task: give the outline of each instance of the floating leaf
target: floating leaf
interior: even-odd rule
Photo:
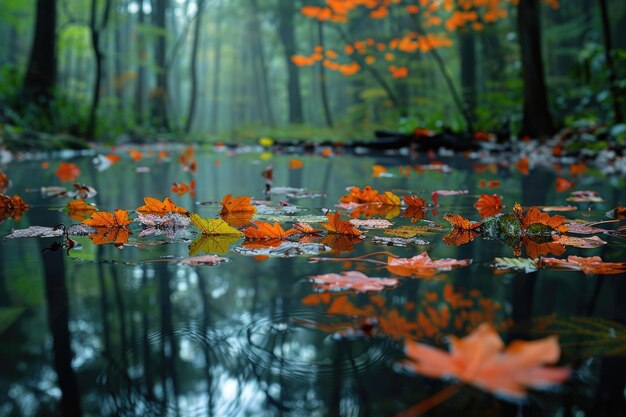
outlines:
[[[180,182],[174,182],[172,186],[171,191],[175,193],[179,198],[189,192],[191,197],[195,199],[196,193],[196,187],[195,180],[191,179],[188,186],[186,183]]]
[[[191,223],[204,235],[211,236],[230,235],[239,237],[242,236],[242,232],[230,226],[227,222],[220,218],[216,219],[205,219],[195,213],[192,213],[191,218]]]
[[[554,231],[560,233],[565,233],[570,229],[564,223],[568,220],[564,217],[559,215],[550,216],[549,214],[541,212],[537,207],[531,207],[527,212],[522,219],[522,229],[528,234],[545,234]]]
[[[454,336],[449,336],[450,352],[444,351],[428,345],[407,340],[405,342],[405,351],[408,358],[404,365],[415,372],[429,377],[438,378],[454,377],[461,381],[497,395],[519,399],[525,399],[529,388],[539,388],[562,383],[572,374],[569,368],[561,367],[545,367],[559,362],[560,348],[555,336],[533,341],[514,341],[505,349],[504,344],[496,331],[491,325],[483,323],[466,337],[459,339]]]
[[[311,276],[310,280],[314,283],[316,288],[324,291],[341,290],[355,290],[358,292],[379,291],[398,285],[398,280],[391,278],[379,278],[369,277],[361,272],[357,271],[347,271],[340,274],[330,273],[321,275]]]
[[[7,196],[3,194],[0,194],[0,223],[6,219],[11,218],[15,221],[19,221],[23,214],[28,210],[29,206],[20,196],[16,194],[11,197]]]
[[[41,238],[45,238],[58,237],[63,236],[64,232],[62,228],[55,228],[40,226],[31,226],[24,229],[16,229],[12,230],[10,234],[3,237],[7,239],[30,238],[36,237]]]
[[[442,239],[445,244],[449,246],[460,246],[472,242],[479,234],[477,231],[469,229],[463,229],[455,227],[452,231],[443,237]]]
[[[189,245],[189,256],[195,256],[204,253],[210,254],[213,253],[222,254],[228,252],[229,246],[238,240],[240,236],[232,235],[200,235]]]
[[[471,222],[470,220],[466,219],[459,215],[450,213],[448,213],[443,216],[443,219],[449,222],[453,227],[464,230],[472,230],[476,229],[481,226],[482,223],[478,222]]]
[[[482,194],[474,205],[474,206],[478,211],[481,217],[483,218],[496,216],[502,209],[502,202],[499,196],[495,194],[491,196],[486,194]]]
[[[399,226],[401,227],[391,229],[387,229],[383,232],[390,235],[406,238],[412,238],[416,236],[427,235],[434,234],[433,230],[438,230],[434,228],[429,226]]]
[[[575,183],[564,178],[558,177],[560,178],[556,178],[555,184],[556,186],[556,190],[557,192],[561,192],[569,190],[573,188],[575,184],[573,184]]]
[[[569,228],[568,233],[579,234],[593,234],[604,233],[608,231],[606,229],[598,228],[586,222],[577,220],[572,222],[566,223],[566,226]]]
[[[61,162],[59,166],[55,172],[55,174],[61,182],[69,182],[74,181],[80,176],[81,172],[79,167],[75,164],[71,163]]]
[[[545,237],[546,241],[536,240],[525,235],[522,239],[522,244],[528,256],[533,259],[550,254],[558,256],[562,255],[566,250],[565,246],[557,242],[552,241],[550,236]]]
[[[565,200],[573,202],[602,202],[605,200],[595,191],[583,190],[585,191],[576,191],[572,192],[570,196]]]
[[[399,237],[391,237],[373,236],[371,242],[377,244],[388,246],[405,247],[411,245],[429,245],[430,242],[415,238],[407,239]]]
[[[538,269],[537,261],[531,259],[521,258],[517,258],[497,257],[492,264],[492,268],[493,267],[500,270],[512,270],[523,271],[527,273],[533,272]]]
[[[360,236],[361,232],[352,225],[349,221],[345,221],[341,220],[339,215],[336,211],[334,214],[327,214],[328,223],[323,223],[320,225],[331,233],[352,236]]]
[[[545,206],[541,207],[541,210],[545,212],[550,212],[554,211],[559,212],[572,211],[576,211],[578,208],[575,206],[568,205],[566,206]]]
[[[10,181],[6,174],[4,172],[0,171],[0,194],[5,192],[9,186],[10,185]]]
[[[600,247],[608,243],[596,236],[585,238],[562,235],[560,236],[553,236],[554,241],[562,245],[571,246],[579,248],[595,248]]]
[[[316,229],[315,229],[309,224],[305,222],[297,222],[293,224],[293,229],[297,230],[300,234],[301,233],[308,235],[318,235],[322,233],[323,233],[323,231]]]
[[[241,230],[247,239],[274,239],[283,240],[288,236],[298,232],[294,229],[290,229],[285,231],[277,221],[272,224],[260,221],[256,221],[252,222],[253,225]]]
[[[128,218],[128,213],[124,210],[115,210],[114,213],[106,212],[96,212],[91,215],[91,217],[83,221],[83,223],[92,227],[97,228],[125,228],[133,222]]]
[[[323,252],[331,250],[331,248],[321,243],[307,243],[284,241],[278,241],[279,245],[271,247],[252,247],[247,246],[234,248],[236,249],[234,250],[243,255],[250,256],[282,257],[286,258],[303,255],[317,255]]]
[[[439,190],[432,192],[432,197],[433,203],[437,206],[439,205],[438,201],[438,197],[440,196],[444,196],[461,195],[467,194],[470,192],[467,190]]]
[[[229,260],[226,258],[220,257],[213,255],[203,255],[205,256],[200,256],[187,258],[180,261],[181,264],[192,265],[209,265],[214,266]]]
[[[588,257],[568,256],[568,259],[543,258],[539,261],[541,266],[555,269],[581,271],[586,275],[593,274],[618,274],[626,272],[626,262],[619,262],[615,263],[611,262],[605,262],[598,256]]]
[[[145,205],[139,207],[135,210],[140,213],[145,214],[165,215],[168,213],[174,213],[185,214],[189,212],[185,209],[176,205],[168,196],[161,202],[160,200],[150,197],[145,197],[144,200]]]
[[[448,258],[436,260],[432,260],[426,251],[420,254],[411,258],[397,258],[389,257],[387,263],[387,270],[392,273],[397,275],[404,276],[429,277],[434,276],[437,271],[448,271],[455,267],[460,267],[467,266],[472,262],[469,259],[461,260],[452,259]]]
[[[89,217],[96,211],[96,207],[86,204],[83,199],[76,199],[68,202],[66,207],[68,216],[72,219],[80,222]]]
[[[142,225],[150,228],[165,229],[176,229],[185,228],[190,225],[190,221],[189,217],[176,213],[168,213],[164,215],[150,214],[142,215],[140,212],[135,220]]]
[[[250,204],[251,200],[251,196],[241,196],[233,198],[232,194],[228,194],[223,198],[221,202],[222,208],[219,214],[221,215],[225,214],[236,213],[250,213],[254,214],[256,212],[256,208]]]
[[[394,224],[389,221],[384,219],[370,219],[366,220],[352,219],[348,221],[353,225],[358,228],[369,229],[384,229],[388,228]]]

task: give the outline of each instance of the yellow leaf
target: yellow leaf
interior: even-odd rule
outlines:
[[[210,236],[241,236],[242,234],[240,231],[232,227],[226,222],[220,218],[214,219],[205,219],[194,212],[191,216],[191,222],[203,235]]]

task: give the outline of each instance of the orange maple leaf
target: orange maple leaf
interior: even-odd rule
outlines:
[[[350,188],[349,192],[350,193],[340,198],[340,202],[345,203],[353,203],[364,204],[369,203],[378,202],[379,192],[370,186],[365,186],[362,191],[359,187],[354,187]]]
[[[189,192],[191,197],[195,198],[196,193],[195,191],[196,187],[195,180],[191,179],[188,186],[186,183],[180,182],[174,182],[172,186],[171,191],[175,193],[179,198]]]
[[[55,173],[58,178],[61,182],[69,182],[74,181],[80,176],[81,172],[79,167],[75,164],[71,163],[61,162]]]
[[[322,231],[317,229],[315,229],[309,224],[305,222],[298,222],[293,224],[293,229],[294,229],[299,232],[308,235],[317,235],[321,233],[322,233]]]
[[[562,192],[570,189],[574,187],[575,183],[564,178],[558,177],[560,178],[556,178],[555,185],[556,183],[556,191],[558,192]]]
[[[254,214],[257,208],[250,204],[251,200],[251,196],[241,196],[233,198],[232,194],[228,194],[223,198],[221,202],[222,208],[219,214],[221,215],[229,213],[250,213]]]
[[[460,246],[468,243],[474,240],[480,234],[474,230],[457,228],[455,227],[450,233],[446,235],[442,238],[444,243],[449,246]]]
[[[169,213],[185,214],[189,212],[185,209],[176,205],[168,196],[161,202],[160,200],[150,197],[145,197],[144,200],[145,205],[139,207],[135,210],[142,214],[153,214],[163,216]]]
[[[526,231],[531,225],[538,224],[542,224],[549,227],[554,231],[561,233],[566,233],[569,229],[564,223],[568,220],[564,217],[559,215],[550,216],[548,213],[543,213],[538,207],[531,207],[522,218],[522,229]]]
[[[592,274],[618,274],[626,272],[626,262],[605,262],[598,256],[588,257],[568,256],[568,259],[544,258],[540,259],[540,266],[554,268],[564,270],[578,270],[587,275]]]
[[[81,222],[95,228],[105,228],[109,229],[118,228],[124,228],[133,222],[128,218],[128,213],[124,210],[118,210],[120,209],[114,211],[114,213],[106,212],[96,212],[92,214],[90,218],[87,219]]]
[[[352,225],[349,221],[345,221],[341,220],[339,214],[336,212],[332,214],[326,214],[327,220],[328,218],[328,223],[321,223],[321,226],[327,230],[332,233],[351,236],[360,236],[361,232]]]
[[[430,277],[435,275],[439,271],[448,271],[457,266],[467,266],[471,263],[471,259],[459,260],[447,258],[446,259],[432,260],[426,251],[420,254],[411,258],[400,258],[388,257],[386,269],[390,272],[402,276]]]
[[[425,207],[425,201],[421,198],[414,195],[410,195],[408,196],[403,196],[402,198],[409,208],[415,208],[413,209],[423,210]]]
[[[436,378],[452,377],[486,391],[519,399],[525,399],[528,388],[538,388],[561,383],[568,379],[571,372],[568,367],[545,367],[557,363],[561,354],[557,338],[553,336],[533,341],[514,340],[505,350],[503,342],[494,328],[489,324],[483,323],[467,336],[460,339],[454,336],[449,336],[450,352],[444,351],[428,345],[407,340],[405,342],[405,351],[408,358],[405,364],[409,369],[426,376]]]
[[[91,216],[96,210],[94,206],[86,204],[83,199],[78,199],[67,202],[67,206],[68,212],[68,216],[74,220],[81,222],[86,218]]]
[[[255,221],[251,223],[255,226],[250,226],[242,230],[242,231],[247,239],[274,239],[283,240],[288,236],[298,232],[294,229],[290,229],[286,231],[282,228],[278,222],[274,222],[273,225],[269,223],[260,221]]]
[[[459,215],[450,213],[448,213],[443,216],[443,219],[447,221],[454,227],[459,229],[468,230],[473,230],[481,226],[482,222],[473,222],[467,219],[466,219]]]
[[[29,206],[20,196],[16,194],[11,197],[0,194],[0,222],[1,222],[8,218],[11,218],[15,221],[19,221],[22,216],[24,212],[28,210]]]
[[[498,214],[502,209],[502,202],[499,196],[495,194],[491,196],[484,194],[482,194],[478,200],[474,205],[477,210],[482,218],[492,217]]]

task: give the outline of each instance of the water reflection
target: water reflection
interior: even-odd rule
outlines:
[[[624,415],[624,350],[619,350],[626,313],[623,303],[626,281],[623,275],[604,277],[544,270],[528,274],[517,272],[494,275],[488,265],[496,256],[513,256],[513,249],[496,242],[479,238],[459,247],[441,244],[442,231],[435,231],[428,249],[432,258],[474,259],[470,267],[442,273],[428,279],[403,279],[398,287],[376,294],[316,293],[307,276],[358,269],[373,276],[388,276],[387,270],[353,263],[308,263],[306,257],[257,259],[225,251],[231,261],[214,267],[181,265],[175,261],[189,256],[189,239],[147,242],[134,235],[121,251],[112,245],[95,245],[87,238],[77,238],[82,247],[69,253],[44,251],[54,239],[0,240],[0,311],[16,307],[24,312],[1,331],[0,416],[26,415],[212,415],[221,416],[280,415],[390,416],[402,411],[447,387],[445,382],[409,374],[394,365],[402,358],[404,337],[439,345],[447,334],[465,335],[484,321],[493,324],[507,340],[536,338],[552,332],[563,336],[563,362],[577,370],[568,386],[546,393],[532,393],[529,403],[521,405],[503,402],[468,386],[430,412],[434,415]],[[425,198],[435,189],[477,189],[484,174],[473,172],[467,161],[449,164],[457,169],[448,174],[431,171],[392,178],[370,178],[372,164],[391,160],[303,158],[302,169],[288,170],[288,157],[274,159],[274,185],[325,191],[325,198],[292,200],[317,215],[321,207],[331,208],[348,186],[371,184],[374,188],[423,191]],[[187,179],[176,165],[144,161],[163,176],[133,174],[135,165],[119,163],[104,178],[79,159],[85,181],[98,189],[98,207],[104,210],[138,207],[144,196],[167,197],[163,184]],[[267,165],[255,156],[224,158],[218,168],[215,154],[198,154],[197,200],[216,201],[229,192],[262,196],[264,181],[259,172]],[[540,184],[553,183],[554,173],[533,169],[527,176],[507,169],[499,190],[507,206],[515,201],[544,205],[562,203],[563,196]],[[2,229],[72,222],[59,210],[66,202],[32,194],[28,200],[33,207],[19,223],[3,223]],[[625,190],[595,178],[590,185],[610,201],[578,212],[575,216],[597,218],[626,196]],[[567,254],[596,255],[612,261],[624,260],[624,243],[612,236],[605,237],[611,243],[600,249],[567,249]],[[333,243],[334,256],[356,256],[382,250],[370,240]],[[476,195],[440,198],[439,216],[449,210],[470,215]],[[28,173],[36,168],[28,161],[13,167],[13,180],[19,188],[38,186]],[[188,193],[175,202],[209,216],[217,207],[193,204]],[[409,258],[422,251],[423,247],[391,248],[396,255]],[[591,351],[589,323],[580,320],[597,320]],[[443,224],[429,209],[425,218]],[[411,218],[393,220],[410,226]]]

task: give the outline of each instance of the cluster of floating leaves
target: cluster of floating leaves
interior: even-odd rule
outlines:
[[[439,290],[425,290],[419,303],[407,302],[397,305],[375,293],[393,289],[409,278],[430,279],[441,276],[454,268],[469,267],[472,259],[433,259],[423,248],[414,256],[403,259],[392,253],[377,252],[358,257],[335,256],[353,250],[354,246],[366,239],[378,245],[402,247],[431,245],[420,237],[441,233],[444,226],[424,219],[430,209],[436,217],[443,198],[454,196],[471,197],[468,190],[435,190],[430,193],[431,204],[416,194],[377,190],[370,186],[350,187],[337,203],[338,210],[321,216],[300,214],[301,208],[284,202],[278,205],[263,201],[255,201],[249,196],[224,195],[217,217],[207,218],[177,205],[169,197],[162,200],[145,196],[143,205],[130,212],[124,209],[105,212],[84,201],[97,193],[92,187],[76,182],[81,170],[74,164],[62,162],[55,172],[60,182],[74,182],[74,189],[47,187],[40,190],[44,195],[71,199],[65,209],[67,216],[81,224],[68,227],[33,226],[12,231],[6,238],[45,237],[64,237],[63,247],[69,250],[75,247],[70,235],[88,236],[94,244],[113,244],[122,249],[134,232],[141,238],[164,235],[169,239],[190,240],[189,257],[179,262],[193,266],[215,266],[229,260],[216,254],[228,253],[232,245],[237,253],[261,260],[271,257],[309,256],[310,261],[373,264],[387,273],[387,277],[369,276],[366,268],[316,275],[308,278],[317,291],[301,300],[304,305],[323,307],[328,314],[344,317],[345,321],[331,325],[310,322],[301,323],[330,333],[353,337],[381,335],[404,341],[407,369],[430,377],[449,378],[507,397],[524,398],[528,389],[559,383],[568,378],[570,369],[556,366],[560,356],[560,346],[553,336],[532,342],[514,341],[506,349],[497,332],[507,329],[510,324],[503,316],[503,306],[474,290],[465,296],[443,280]],[[598,256],[557,258],[565,253],[566,247],[597,248],[607,243],[595,234],[619,233],[622,229],[606,230],[593,223],[575,222],[553,212],[577,211],[577,206],[522,207],[514,202],[504,202],[500,195],[484,193],[475,200],[476,219],[472,220],[455,213],[447,213],[442,217],[451,225],[442,242],[452,246],[464,245],[478,238],[498,240],[513,248],[515,258],[496,258],[490,266],[498,273],[513,270],[529,273],[545,268],[594,274],[618,274],[626,271],[626,262],[605,262]],[[604,201],[596,192],[575,189],[575,179],[556,178],[556,192],[571,192],[566,201],[579,203]],[[29,207],[18,195],[0,195],[0,221],[8,219],[18,220]],[[271,169],[264,171],[268,195],[281,194],[289,198],[316,198],[322,194],[294,188],[273,187]],[[195,151],[189,147],[177,157],[179,165],[192,176],[198,172]],[[179,197],[188,194],[195,199],[197,182],[190,180],[173,182],[171,192]],[[449,172],[447,165],[435,164],[401,168],[401,176],[428,171]],[[433,341],[452,333],[470,334],[463,338],[450,337],[448,352],[416,340],[428,338]],[[93,160],[98,170],[104,170],[119,161],[119,155],[99,155]],[[515,165],[520,173],[528,173],[529,157],[522,157]],[[626,214],[624,207],[618,206],[606,215],[621,220]],[[479,188],[498,189],[500,181],[482,179]],[[399,216],[410,219],[413,225],[395,227],[393,219]],[[138,163],[146,156],[141,152],[130,148],[129,157]],[[5,192],[11,181],[0,171],[0,192]],[[387,168],[374,166],[374,177],[387,177]],[[357,303],[349,297],[360,292],[366,301]],[[303,161],[293,160],[289,169],[300,169]],[[585,171],[576,166],[571,172],[573,177]],[[158,153],[158,159],[170,158],[169,153]],[[561,325],[566,329],[579,329],[573,325]],[[579,238],[571,233],[595,236]],[[528,258],[521,258],[522,247]]]

